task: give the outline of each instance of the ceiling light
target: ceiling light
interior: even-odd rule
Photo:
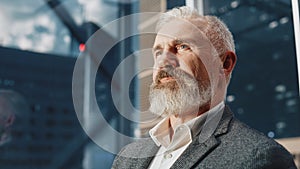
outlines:
[[[269,23],[269,28],[272,29],[273,29],[278,26],[278,22],[277,21],[273,21]]]
[[[232,1],[230,5],[232,8],[237,8],[239,6],[239,2],[237,1]]]
[[[279,20],[280,24],[284,24],[288,22],[289,20],[289,18],[287,17],[283,17]]]

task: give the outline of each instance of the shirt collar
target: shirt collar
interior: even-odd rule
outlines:
[[[223,112],[225,105],[223,101],[208,111],[202,114],[202,115],[190,120],[191,121],[186,122],[190,129],[191,129],[192,135],[194,137],[199,134],[200,131],[202,131],[203,126],[207,124],[211,119],[211,118],[216,116],[216,114],[221,113]],[[213,130],[208,133],[205,133],[209,135],[213,134],[214,130]]]
[[[225,105],[224,106],[224,102],[219,103],[219,104],[203,114],[192,119],[187,122],[176,127],[172,140],[171,141],[169,136],[170,124],[170,119],[171,118],[167,117],[162,120],[149,131],[150,136],[157,146],[161,145],[168,149],[172,148],[173,149],[179,148],[182,146],[191,142],[192,138],[196,136],[201,131],[202,127],[206,121],[207,118],[212,115],[212,116],[217,113],[224,109]]]

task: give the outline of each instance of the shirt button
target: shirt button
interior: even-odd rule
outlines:
[[[164,157],[166,159],[168,159],[172,158],[172,154],[165,154]]]
[[[178,130],[179,131],[183,129],[183,127],[182,126],[178,127],[177,131]]]

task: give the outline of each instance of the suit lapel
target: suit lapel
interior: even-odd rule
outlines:
[[[214,134],[209,137],[206,141],[202,143],[199,139],[199,135],[198,135],[183,153],[176,161],[171,168],[171,169],[186,168],[190,168],[197,163],[199,163],[211,152],[220,144],[220,141],[216,138],[219,136],[228,132],[228,126],[233,116],[233,115],[230,110],[226,105],[221,119],[218,126],[215,131]]]
[[[144,158],[132,159],[136,161],[136,163],[133,168],[148,168],[150,166],[151,162],[154,157],[155,156]],[[131,160],[130,162],[132,162]]]
[[[172,167],[171,168],[171,169],[186,168],[190,168],[196,163],[199,161],[200,161],[210,152],[216,147],[220,144],[219,143],[213,136],[211,137],[203,143],[201,143],[197,140],[198,141],[193,141],[191,144],[176,161]]]
[[[129,164],[133,161],[135,161],[134,168],[147,168],[149,167],[152,160],[156,154],[159,148],[150,138],[147,142],[145,142],[144,148],[139,152],[138,157],[134,159],[130,159],[130,163],[127,164]]]

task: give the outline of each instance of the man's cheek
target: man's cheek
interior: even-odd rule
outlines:
[[[188,61],[182,60],[178,63],[180,63],[180,69],[189,74],[192,76],[194,76],[192,69],[190,64],[192,64]]]

